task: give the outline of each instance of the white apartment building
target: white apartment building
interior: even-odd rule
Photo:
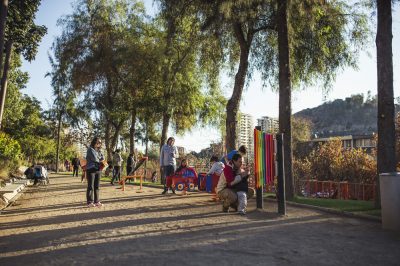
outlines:
[[[253,144],[254,136],[254,132],[253,134],[254,126],[253,118],[251,115],[247,114],[240,113],[238,118],[237,131],[237,143],[236,148],[240,147],[241,145],[245,145],[247,149],[247,156],[246,156],[249,160],[251,162],[254,156],[254,142]]]
[[[260,126],[262,131],[267,133],[272,134],[278,133],[279,129],[279,121],[277,118],[267,117],[269,116],[264,116],[260,119],[257,119],[257,125]]]

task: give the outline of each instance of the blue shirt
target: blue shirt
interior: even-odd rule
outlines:
[[[238,153],[238,152],[237,150],[233,150],[226,155],[226,156],[229,162],[230,161],[231,161],[234,154]],[[225,164],[225,160],[223,156],[220,161]]]

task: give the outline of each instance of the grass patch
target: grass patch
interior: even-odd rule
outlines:
[[[364,214],[376,216],[382,215],[380,209],[375,209],[373,201],[348,200],[328,199],[299,197],[295,197],[293,202],[310,205],[333,209],[343,211],[355,213],[360,214]]]

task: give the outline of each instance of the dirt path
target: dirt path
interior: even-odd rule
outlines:
[[[277,217],[275,206],[266,201],[266,211],[256,211],[254,199],[249,201],[250,206],[248,216],[242,217],[234,213],[222,213],[220,205],[209,201],[209,194],[194,192],[187,196],[161,195],[161,190],[154,188],[144,188],[143,193],[138,193],[137,187],[128,186],[125,192],[106,183],[102,184],[100,194],[104,206],[100,208],[84,208],[86,186],[75,177],[65,176],[53,176],[49,186],[29,188],[19,200],[0,215],[0,265],[200,265],[400,265],[400,236],[381,229],[380,224],[351,218],[346,218],[304,209],[288,208],[288,217]]]

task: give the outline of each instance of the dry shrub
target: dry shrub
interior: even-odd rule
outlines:
[[[338,139],[334,139],[321,145],[303,160],[294,160],[293,166],[294,170],[294,176],[296,180],[307,179],[314,179],[322,181],[330,180],[331,181],[347,181],[353,183],[374,183],[377,175],[377,167],[375,158],[361,149],[344,149],[340,140]]]

